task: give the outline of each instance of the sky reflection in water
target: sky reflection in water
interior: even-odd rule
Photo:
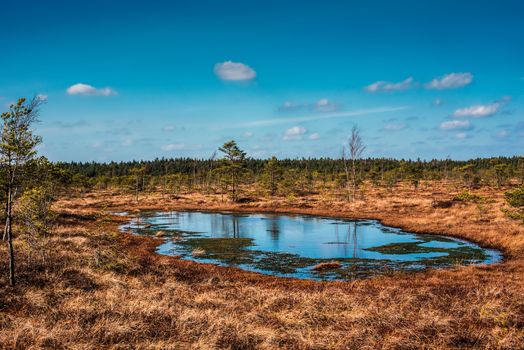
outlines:
[[[281,276],[314,279],[351,279],[365,277],[394,270],[410,270],[431,267],[448,267],[458,263],[469,264],[498,262],[502,256],[494,250],[484,249],[472,243],[444,236],[409,233],[399,229],[384,226],[373,220],[362,220],[356,221],[321,217],[262,214],[244,214],[205,212],[174,212],[143,212],[120,229],[138,234],[153,235],[160,231],[165,233],[165,241],[158,249],[158,254],[179,255],[186,259],[238,267],[248,270]],[[320,273],[311,269],[317,263],[337,260],[342,264],[341,268]],[[206,251],[196,258],[191,251],[201,247]]]

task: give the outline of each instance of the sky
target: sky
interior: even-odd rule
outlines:
[[[44,138],[38,152],[54,161],[118,161],[175,157],[210,158],[220,145],[233,138],[253,158],[339,157],[353,125],[359,128],[366,147],[364,157],[469,159],[478,157],[523,155],[524,147],[524,2],[517,0],[435,1],[379,0],[357,1],[198,1],[100,1],[14,1],[0,0],[2,27],[0,34],[0,110],[7,110],[10,103],[23,96],[39,96],[44,102],[36,132]]]

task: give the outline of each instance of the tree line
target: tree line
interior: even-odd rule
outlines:
[[[512,182],[524,183],[524,156],[479,158],[466,161],[447,159],[420,160],[381,158],[361,158],[361,152],[352,152],[350,147],[343,149],[339,159],[328,158],[262,159],[249,158],[233,140],[221,147],[232,146],[237,147],[240,152],[236,155],[226,152],[224,157],[213,157],[209,159],[175,158],[164,158],[146,161],[110,162],[106,163],[88,162],[77,162],[59,163],[59,165],[70,173],[76,186],[88,188],[130,188],[139,192],[161,187],[170,192],[217,191],[234,183],[237,198],[237,185],[266,185],[267,193],[273,195],[310,188],[313,184],[318,185],[331,183],[346,187],[353,197],[359,184],[366,181],[378,186],[391,188],[400,183],[409,183],[416,189],[421,181],[438,180],[445,182],[458,182],[469,188],[484,186],[504,186]],[[233,173],[226,175],[227,169],[234,169]]]

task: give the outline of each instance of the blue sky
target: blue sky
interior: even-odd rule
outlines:
[[[38,94],[47,100],[37,130],[45,140],[39,151],[52,160],[106,161],[185,156],[208,158],[225,140],[234,139],[253,157],[339,157],[351,127],[358,124],[367,148],[364,156],[406,158],[465,158],[524,154],[524,4],[518,0],[476,1],[201,1],[2,1],[2,30],[0,34],[0,106],[2,110],[18,97]]]

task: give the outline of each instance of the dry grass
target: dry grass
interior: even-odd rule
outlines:
[[[193,250],[191,254],[192,254],[193,257],[201,257],[205,255],[206,253],[207,252],[203,249],[201,248],[197,248]]]
[[[291,200],[276,198],[237,205],[220,202],[220,196],[187,195],[179,199],[161,199],[159,195],[152,195],[142,200],[140,207],[162,209],[227,209],[231,210],[287,212],[380,219],[386,224],[420,232],[444,233],[469,239],[505,251],[505,262],[494,266],[469,266],[446,270],[430,270],[418,273],[398,273],[391,276],[348,282],[314,282],[264,276],[235,269],[202,264],[154,254],[158,239],[119,234],[116,226],[126,218],[118,217],[104,223],[94,219],[101,206],[131,211],[137,207],[128,196],[94,193],[83,199],[63,200],[58,205],[61,223],[51,241],[53,253],[46,266],[25,264],[21,242],[17,242],[19,284],[14,288],[6,287],[5,265],[0,270],[0,344],[2,348],[95,349],[105,348],[122,349],[148,348],[155,349],[367,349],[471,348],[514,349],[524,348],[524,227],[502,215],[502,190],[485,189],[478,193],[495,200],[480,211],[475,203],[453,202],[450,207],[434,205],[440,201],[452,201],[458,190],[430,184],[418,191],[399,187],[391,194],[379,189],[369,189],[365,200],[352,204],[345,203],[326,193]]]
[[[320,263],[311,268],[313,269],[312,270],[320,271],[324,271],[334,269],[340,268],[342,266],[341,263],[340,263],[336,261],[329,261],[331,262],[326,262]]]

